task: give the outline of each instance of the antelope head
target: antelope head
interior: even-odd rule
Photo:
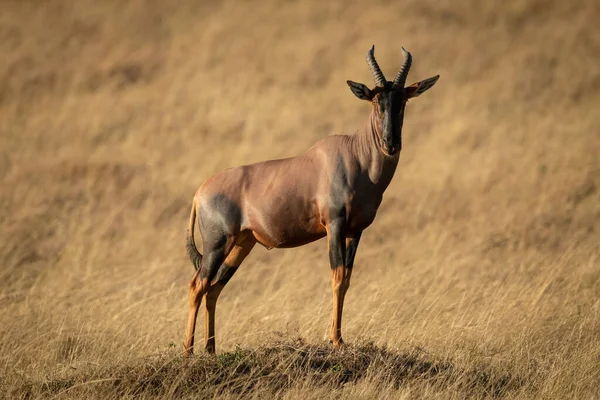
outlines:
[[[374,89],[369,89],[366,85],[348,80],[347,83],[355,96],[362,100],[370,101],[373,107],[373,111],[377,121],[377,134],[379,138],[379,147],[386,156],[396,156],[401,149],[401,133],[406,103],[411,98],[419,96],[434,85],[439,80],[439,75],[417,82],[405,87],[406,79],[412,63],[412,55],[402,47],[404,62],[393,82],[387,81],[375,59],[373,46],[367,54],[367,62],[373,75],[375,85]]]

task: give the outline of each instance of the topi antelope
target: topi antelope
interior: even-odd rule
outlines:
[[[187,234],[187,250],[196,270],[189,284],[189,309],[184,350],[186,354],[193,354],[195,325],[200,305],[204,304],[205,351],[215,352],[215,310],[218,296],[257,242],[268,248],[287,248],[300,246],[327,236],[333,296],[333,311],[330,339],[334,347],[342,346],[341,326],[344,298],[349,286],[355,256],[362,232],[373,222],[384,192],[391,180],[398,164],[405,107],[409,99],[420,95],[436,83],[440,75],[404,87],[412,61],[411,54],[402,48],[404,62],[393,82],[386,80],[375,59],[373,46],[367,54],[367,62],[374,78],[375,86],[372,90],[364,84],[346,81],[356,98],[371,102],[373,108],[364,126],[352,135],[334,135],[322,139],[303,154],[292,158],[268,161],[228,169],[208,179],[197,191],[193,199]],[[197,216],[205,255],[199,254],[194,239],[194,227]]]

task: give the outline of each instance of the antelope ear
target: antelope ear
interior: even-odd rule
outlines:
[[[365,85],[361,83],[358,83],[348,80],[347,83],[351,90],[358,99],[371,101],[372,99],[372,93],[370,89]]]
[[[435,76],[413,84],[405,88],[408,99],[409,98],[417,97],[432,87],[436,83],[439,78],[439,74]]]

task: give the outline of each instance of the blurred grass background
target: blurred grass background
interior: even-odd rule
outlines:
[[[25,382],[42,382],[53,374],[131,363],[158,351],[177,356],[183,337],[187,303],[187,283],[193,271],[183,246],[191,195],[205,179],[226,167],[299,154],[325,135],[354,132],[368,116],[369,106],[352,96],[344,81],[350,79],[372,85],[364,55],[373,43],[382,71],[392,78],[402,62],[401,45],[414,54],[408,84],[439,73],[442,77],[432,91],[410,103],[404,125],[404,146],[399,166],[373,225],[363,235],[343,316],[346,342],[365,339],[399,352],[417,348],[463,368],[500,368],[525,379],[526,385],[509,396],[593,398],[600,380],[600,155],[600,66],[599,3],[530,0],[496,1],[274,1],[78,1],[2,1],[0,19],[0,373],[3,390],[18,397]],[[263,345],[267,334],[282,330],[300,334],[311,344],[327,341],[331,300],[326,243],[322,241],[286,251],[255,249],[220,297],[216,328],[218,349],[230,351],[238,344],[248,347]],[[426,379],[388,392],[389,396],[461,398],[465,395],[455,384],[428,386]],[[309,384],[280,393],[295,397],[338,397],[341,392]],[[362,392],[345,386],[341,393],[358,398]],[[98,390],[93,397],[111,396]]]

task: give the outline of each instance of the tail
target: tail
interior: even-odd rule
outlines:
[[[187,231],[186,244],[188,254],[196,270],[200,269],[202,259],[202,255],[197,249],[194,239],[194,227],[197,213],[196,210],[196,198],[194,197],[191,210],[188,229]]]

